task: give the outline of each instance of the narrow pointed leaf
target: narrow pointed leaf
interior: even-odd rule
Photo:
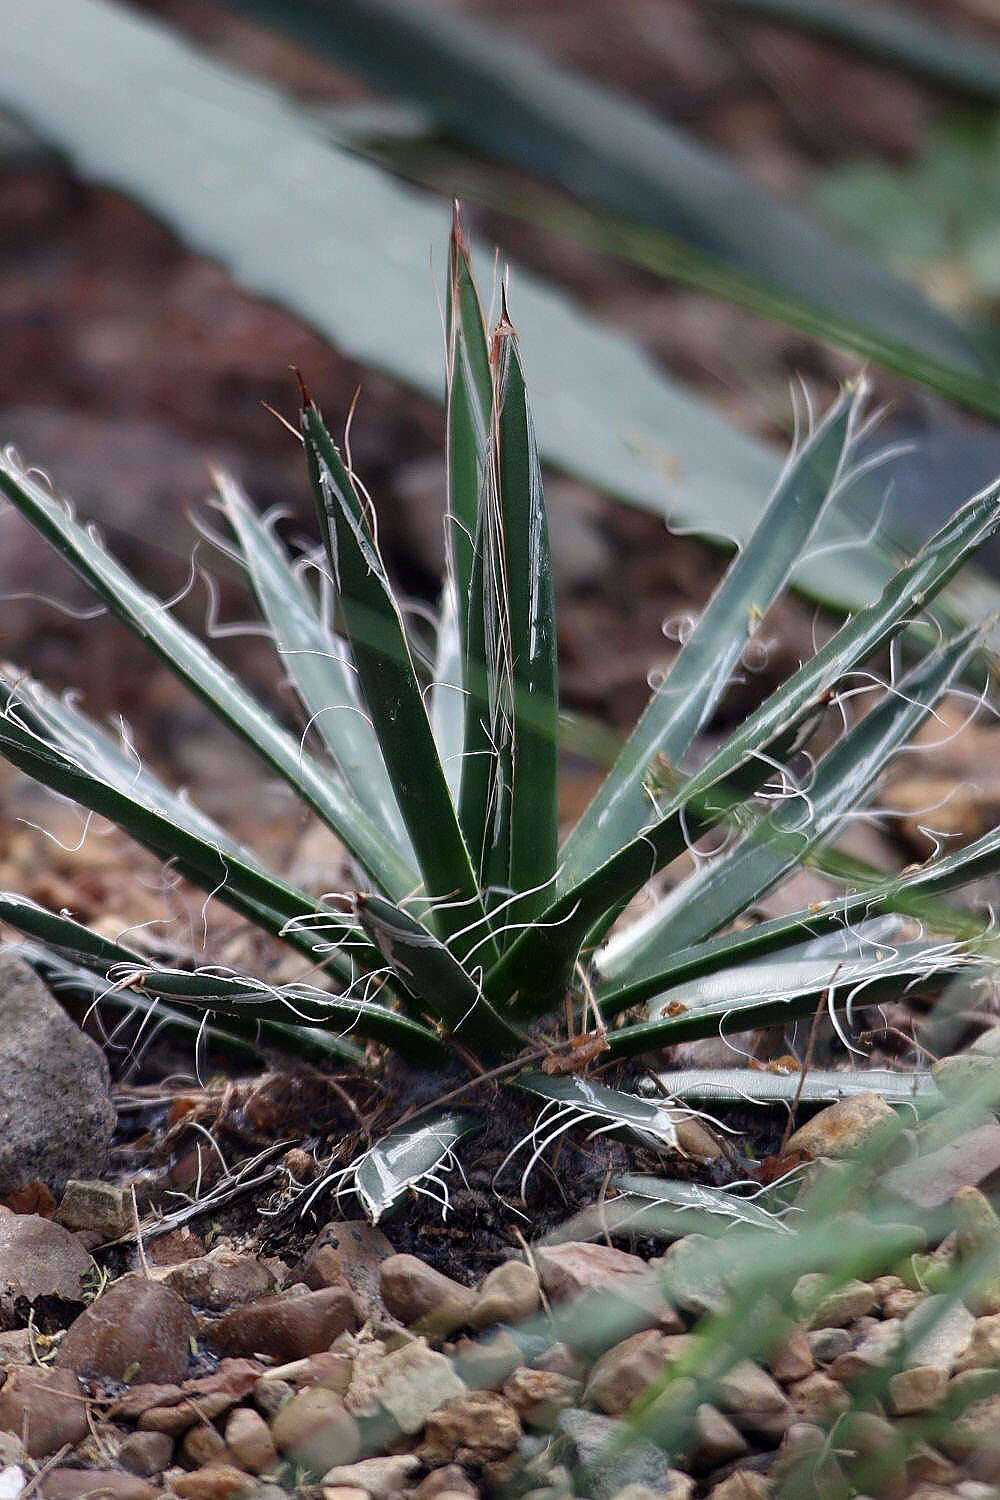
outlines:
[[[788,25],[844,45],[860,53],[926,78],[929,82],[1000,106],[1000,49],[991,46],[981,37],[962,37],[948,24],[937,24],[912,12],[883,4],[874,6],[842,0],[713,0],[720,10]]]
[[[445,934],[455,934],[483,914],[477,884],[435,743],[399,608],[354,484],[314,404],[303,407],[302,425],[317,511],[363,696],[375,728],[390,779],[423,876],[427,895],[440,902],[434,918]]]
[[[479,505],[491,419],[493,393],[484,319],[456,209],[449,245],[447,412],[448,506],[446,537],[448,571],[454,581],[462,641],[466,643],[466,616],[471,584]]]
[[[376,736],[360,702],[347,644],[333,633],[300,575],[294,571],[286,552],[270,528],[261,521],[238,483],[229,475],[218,471],[215,476],[219,498],[262,613],[270,626],[278,654],[321,739],[354,798],[381,832],[412,860],[408,837],[397,807]]]
[[[330,952],[330,946],[346,933],[345,917],[267,873],[231,841],[200,828],[183,803],[151,797],[149,773],[133,787],[117,775],[114,768],[102,769],[98,760],[92,767],[72,744],[67,747],[32,728],[23,702],[0,682],[0,754],[40,783],[109,819],[187,879],[311,958],[322,954],[343,977],[351,978],[351,966]]]
[[[0,0],[4,45],[0,53],[0,102],[64,154],[81,177],[133,197],[198,253],[218,260],[247,291],[285,306],[358,363],[385,371],[436,400],[441,400],[440,319],[428,286],[428,256],[448,235],[448,210],[394,181],[388,174],[323,141],[290,98],[258,77],[245,77],[144,13],[103,0]],[[670,381],[632,341],[593,320],[551,286],[515,267],[519,327],[543,456],[548,462],[640,507],[716,531],[746,537],[780,468],[774,454]],[[799,575],[803,587],[831,603],[851,607],[870,598],[888,574],[886,560],[867,549],[828,555]],[[855,538],[865,531],[843,516],[823,540]],[[493,255],[474,246],[473,256],[487,285]]]
[[[205,1012],[174,1005],[138,989],[113,986],[101,974],[60,958],[55,952],[28,942],[16,946],[16,951],[32,965],[50,988],[57,992],[67,991],[87,996],[89,1000],[131,1015],[144,1017],[140,1033],[131,1046],[139,1045],[146,1030],[150,1039],[162,1028],[189,1035],[200,1048],[203,1041],[259,1056],[278,1049],[320,1062],[334,1059],[360,1065],[364,1060],[364,1051],[342,1037],[319,1028],[265,1020],[243,1022],[232,1016],[223,1024],[207,1022]]]
[[[831,1013],[865,1008],[904,993],[911,984],[936,991],[972,958],[957,944],[912,944],[878,961],[838,963],[833,957],[794,964],[752,965],[746,970],[725,970],[674,988],[658,1000],[655,1017],[608,1032],[611,1057],[628,1057],[686,1040],[785,1025],[799,1019],[811,1018],[822,1001]]]
[[[923,1107],[940,1105],[945,1101],[929,1072],[906,1073],[883,1069],[831,1070],[809,1068],[804,1078],[798,1070],[784,1073],[734,1067],[713,1069],[686,1069],[657,1073],[657,1079],[666,1096],[708,1104],[721,1102],[762,1105],[780,1103],[831,1103],[868,1092],[877,1092],[893,1106],[917,1102]]]
[[[445,1054],[440,1041],[424,1027],[375,1002],[337,995],[305,985],[270,986],[252,979],[204,970],[195,972],[157,967],[141,956],[61,914],[55,914],[15,893],[0,892],[0,918],[21,932],[106,980],[109,985],[122,984],[131,991],[204,1013],[223,1015],[251,1025],[267,1023],[272,1034],[287,1045],[301,1029],[323,1028],[384,1042],[415,1061],[439,1066]]]
[[[519,937],[487,979],[487,990],[495,1004],[510,997],[526,973],[534,973],[538,994],[544,996],[546,983],[560,983],[591,927],[622,900],[636,894],[656,870],[681,851],[678,841],[678,812],[688,807],[701,818],[708,795],[721,799],[728,778],[822,703],[839,680],[906,625],[915,611],[927,605],[967,559],[1000,528],[1000,485],[966,503],[886,586],[879,600],[847,621],[823,647],[757,709],[682,787],[680,793],[661,809],[661,819],[589,877],[539,915],[532,930]],[[601,957],[610,959],[616,945],[612,942]],[[528,997],[524,1013],[530,1013],[536,1001]]]
[[[655,1103],[576,1075],[553,1076],[533,1071],[516,1076],[513,1086],[546,1100],[579,1112],[582,1118],[600,1120],[631,1132],[646,1142],[652,1141],[672,1147],[677,1145],[676,1123],[685,1114],[660,1103]]]
[[[438,625],[432,683],[430,691],[430,721],[435,742],[453,804],[459,809],[463,768],[465,719],[464,660],[458,601],[453,581],[448,578],[440,596]]]
[[[505,312],[492,338],[493,409],[479,517],[471,610],[478,607],[480,568],[484,617],[485,683],[471,654],[478,637],[477,622],[471,622],[466,744],[471,751],[486,733],[489,773],[481,849],[472,849],[479,858],[481,883],[501,893],[522,892],[512,916],[525,921],[545,898],[544,888],[555,869],[557,820],[558,703],[554,593],[540,467],[515,334]]]
[[[968,373],[985,374],[964,333],[911,287],[843,245],[787,203],[774,199],[746,179],[731,161],[657,117],[641,105],[496,34],[469,16],[396,0],[233,0],[241,9],[273,21],[362,71],[366,78],[427,108],[436,124],[479,150],[527,170],[612,213],[676,236],[779,293],[850,323],[862,337],[869,328],[908,346],[915,361],[928,355]]]
[[[380,897],[360,895],[355,899],[360,924],[384,957],[404,990],[418,1003],[420,1011],[440,1022],[455,1039],[474,1048],[480,1055],[520,1049],[525,1039],[493,1009],[482,992],[482,971],[475,978],[427,928],[404,911]]]
[[[686,880],[624,934],[612,953],[606,950],[599,961],[602,976],[636,978],[660,967],[669,954],[711,935],[751,905],[801,863],[809,849],[834,836],[846,814],[858,808],[896,750],[910,738],[948,688],[959,677],[981,644],[981,632],[973,631],[937,651],[912,670],[853,730],[843,736],[818,764],[806,796],[788,798],[746,835],[742,842]]]
[[[375,881],[392,896],[401,897],[411,885],[411,874],[394,846],[335,781],[300,746],[297,740],[279,725],[202,642],[176,620],[160,600],[144,589],[38,481],[19,466],[8,449],[0,458],[0,488],[39,533],[55,547],[107,605],[187,685],[321,816]]]
[[[448,1162],[455,1147],[462,1139],[482,1128],[482,1118],[473,1114],[454,1111],[441,1111],[383,1137],[361,1158],[353,1174],[354,1188],[365,1210],[375,1224],[402,1198],[411,1190],[420,1191],[423,1185],[448,1169]],[[442,1192],[438,1186],[432,1196]]]
[[[637,1207],[641,1204],[680,1211],[676,1222],[681,1226],[677,1231],[680,1235],[695,1232],[690,1216],[718,1218],[747,1226],[789,1233],[789,1226],[757,1204],[730,1191],[683,1181],[673,1181],[640,1175],[623,1175],[612,1180],[612,1186]],[[641,1231],[642,1219],[636,1219],[635,1228]]]
[[[845,392],[789,464],[748,543],[736,556],[622,750],[615,765],[566,842],[561,854],[560,883],[562,890],[595,869],[645,825],[651,809],[644,784],[655,759],[663,756],[669,766],[678,767],[695,737],[713,713],[759,622],[783,591],[842,475],[862,392]]]

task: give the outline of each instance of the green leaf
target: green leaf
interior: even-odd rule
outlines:
[[[705,1103],[720,1102],[765,1105],[784,1102],[830,1103],[868,1092],[880,1093],[892,1106],[918,1102],[922,1107],[943,1104],[943,1098],[929,1072],[903,1073],[885,1069],[831,1070],[809,1068],[804,1078],[800,1072],[778,1073],[762,1069],[733,1068],[687,1069],[657,1073],[657,1082],[668,1097]]]
[[[433,917],[445,934],[455,938],[484,915],[476,881],[434,739],[396,598],[386,573],[366,513],[349,474],[314,404],[303,404],[302,426],[317,512],[362,693],[372,720],[395,796],[423,874],[426,894],[437,903]]]
[[[761,619],[783,591],[841,477],[863,392],[845,392],[790,462],[747,546],[736,556],[622,750],[614,766],[562,849],[559,886],[563,890],[594,870],[644,827],[650,815],[650,800],[645,784],[657,757],[664,757],[668,766],[678,768],[698,732],[710,718]]]
[[[86,997],[89,1002],[144,1018],[131,1048],[146,1044],[162,1028],[192,1036],[198,1048],[205,1041],[259,1057],[276,1048],[321,1062],[333,1059],[359,1064],[364,1061],[364,1053],[344,1038],[316,1027],[262,1020],[246,1023],[231,1017],[226,1024],[206,1023],[205,1014],[198,1010],[187,1010],[133,988],[118,988],[100,974],[64,960],[51,951],[31,943],[15,944],[15,951],[35,968],[47,985],[57,993],[68,992]]]
[[[737,13],[789,25],[822,38],[838,42],[858,52],[920,76],[932,83],[995,104],[1000,104],[1000,51],[982,38],[963,37],[950,26],[883,4],[872,6],[837,0],[712,0],[722,13]]]
[[[36,0],[31,8],[1,0],[0,101],[65,152],[80,174],[136,198],[197,252],[223,262],[242,286],[293,311],[331,340],[342,353],[440,400],[440,323],[428,283],[428,256],[447,234],[447,210],[394,183],[385,173],[327,145],[282,94],[257,78],[245,78],[181,40],[149,17],[102,0]],[[779,472],[775,456],[666,379],[633,343],[589,319],[551,288],[515,267],[519,333],[543,459],[635,505],[722,533],[745,538]],[[800,585],[832,604],[856,605],[882,586],[888,566],[864,547],[824,556],[797,575]],[[822,532],[824,541],[860,538],[858,529],[842,518]],[[487,285],[491,256],[474,251]]]
[[[471,586],[480,501],[493,406],[493,384],[483,315],[473,277],[469,255],[456,206],[449,245],[447,402],[448,511],[446,531],[447,565],[459,603],[458,616],[462,645],[467,653],[466,612]]]
[[[520,993],[517,1012],[526,1015],[552,1002],[552,989],[561,983],[592,926],[632,896],[679,851],[685,830],[680,815],[687,812],[689,827],[697,819],[710,826],[725,816],[727,779],[757,759],[763,773],[767,763],[759,756],[826,700],[837,681],[912,620],[914,610],[923,609],[962,565],[1000,526],[1000,491],[997,487],[967,503],[886,586],[879,600],[847,621],[824,646],[754,712],[660,810],[660,819],[587,878],[540,914],[531,930],[520,935],[487,978],[486,990],[496,1004]],[[712,817],[707,810],[713,796],[719,805]],[[614,958],[615,947],[610,944],[602,956]],[[605,978],[619,977],[617,971],[602,969]]]
[[[483,994],[481,982],[459,964],[446,947],[417,920],[382,897],[359,895],[356,899],[357,914],[362,927],[385,958],[403,989],[417,1002],[420,1010],[443,1024],[459,1043],[470,1045],[480,1055],[491,1055],[503,1050],[519,1050],[526,1040],[503,1018],[496,1013]]]
[[[53,545],[106,604],[183,681],[333,829],[372,878],[390,895],[402,897],[412,885],[412,875],[394,846],[322,767],[302,750],[297,740],[279,725],[201,641],[174,619],[163,602],[144,589],[52,495],[6,451],[0,458],[0,488],[37,531]]]
[[[885,697],[819,761],[806,791],[788,796],[730,851],[704,865],[609,945],[598,961],[602,975],[632,981],[659,968],[671,954],[708,936],[744,911],[800,864],[810,849],[834,836],[845,816],[862,806],[865,796],[896,750],[912,736],[936,703],[967,666],[981,645],[981,633],[973,630],[931,654],[885,693]]]
[[[963,332],[916,291],[840,244],[793,207],[771,197],[722,156],[663,121],[637,103],[517,45],[466,16],[400,0],[231,0],[238,8],[284,27],[362,72],[370,80],[427,108],[436,124],[481,151],[527,170],[610,212],[681,239],[770,288],[865,332],[869,329],[967,373],[984,373]]]
[[[729,1191],[683,1181],[673,1181],[640,1175],[625,1175],[612,1179],[612,1185],[621,1197],[611,1200],[620,1214],[622,1197],[637,1211],[630,1225],[641,1233],[644,1224],[656,1222],[662,1234],[668,1223],[675,1225],[673,1232],[679,1237],[702,1228],[717,1233],[721,1226],[711,1227],[711,1220],[720,1218],[733,1223],[776,1231],[791,1232],[781,1220],[758,1205]],[[676,1214],[665,1218],[656,1214],[655,1209],[676,1210]]]
[[[377,1223],[409,1191],[422,1192],[431,1197],[438,1196],[424,1185],[429,1182],[440,1191],[445,1214],[448,1206],[447,1190],[439,1175],[445,1170],[459,1141],[482,1128],[482,1120],[476,1115],[454,1111],[440,1111],[410,1126],[401,1128],[382,1138],[349,1170],[355,1191],[373,1223]]]
[[[334,634],[274,533],[257,515],[238,483],[230,475],[216,471],[215,480],[221,506],[235,537],[240,556],[282,662],[326,748],[355,799],[383,835],[412,860],[412,852],[383,761],[378,739],[360,703],[347,642]],[[410,883],[417,881],[414,865]]]
[[[112,821],[190,881],[312,959],[322,956],[325,964],[349,980],[354,968],[332,949],[351,931],[343,915],[269,874],[226,835],[217,834],[211,821],[165,790],[147,770],[140,773],[119,748],[103,753],[115,744],[92,725],[90,740],[55,731],[64,721],[70,728],[83,717],[64,704],[55,715],[56,700],[25,680],[12,685],[0,677],[0,754],[44,785]],[[31,709],[40,702],[47,711],[36,719]]]
[[[606,1086],[577,1075],[549,1076],[539,1070],[517,1075],[512,1085],[555,1104],[570,1117],[575,1113],[582,1119],[600,1120],[629,1132],[644,1142],[677,1147],[677,1121],[686,1117],[684,1112]]]
[[[445,533],[446,580],[442,592],[431,713],[435,737],[455,806],[459,807],[465,762],[466,694],[471,676],[483,674],[482,651],[470,659],[469,614],[479,508],[492,406],[492,383],[483,317],[456,204],[449,247],[446,386],[448,498]],[[468,847],[476,847],[463,820]]]
[[[523,922],[542,904],[555,867],[557,832],[558,704],[554,593],[541,475],[515,334],[505,308],[492,343],[493,401],[490,436],[480,507],[470,607],[466,744],[477,785],[483,782],[477,759],[487,766],[481,848],[472,847],[479,859],[481,883],[500,897],[517,893],[508,919]],[[485,675],[473,655],[480,642],[479,622],[471,617],[482,599]],[[470,822],[469,803],[463,786],[463,811]]]
[[[676,987],[659,997],[648,1020],[607,1032],[612,1057],[626,1057],[694,1038],[784,1025],[812,1016],[824,1000],[832,1019],[840,1008],[850,1021],[854,1008],[863,1008],[900,994],[916,983],[935,989],[972,960],[960,944],[913,943],[865,960],[838,961],[833,957],[785,963],[780,960],[721,971]]]
[[[83,967],[139,993],[202,1013],[224,1015],[252,1025],[268,1023],[270,1031],[288,1044],[300,1029],[322,1028],[383,1042],[418,1063],[440,1066],[446,1053],[438,1039],[426,1028],[373,1001],[337,995],[306,985],[270,986],[258,980],[211,971],[192,972],[153,966],[144,958],[61,915],[57,915],[18,895],[6,891],[0,894],[0,917],[19,931],[57,950]]]

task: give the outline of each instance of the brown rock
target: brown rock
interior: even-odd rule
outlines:
[[[742,1359],[715,1382],[714,1397],[723,1412],[729,1413],[739,1428],[754,1427],[754,1419],[764,1416],[769,1419],[781,1412],[789,1412],[789,1401],[778,1383],[750,1359]]]
[[[843,1099],[820,1111],[790,1137],[786,1149],[789,1156],[798,1153],[814,1158],[827,1157],[838,1159],[851,1156],[881,1140],[886,1141],[902,1127],[896,1113],[879,1093],[869,1092]]]
[[[903,1337],[903,1323],[897,1319],[889,1319],[876,1325],[850,1349],[835,1359],[830,1365],[829,1374],[834,1380],[848,1383],[862,1379],[886,1365]]]
[[[995,1477],[1000,1480],[1000,1393],[984,1394],[977,1400],[977,1394],[984,1389],[984,1377],[980,1371],[970,1371],[954,1376],[949,1385],[948,1396],[961,1402],[964,1408],[939,1437],[939,1445],[949,1457],[961,1462],[973,1459],[977,1466],[977,1477],[990,1477],[983,1474],[983,1469],[995,1469]]]
[[[21,1437],[28,1455],[33,1458],[43,1458],[65,1445],[78,1443],[87,1433],[86,1405],[76,1376],[69,1370],[32,1367],[13,1367],[0,1391],[0,1429],[15,1433]]]
[[[181,1460],[192,1469],[200,1468],[222,1459],[226,1452],[224,1439],[217,1429],[208,1422],[197,1421],[184,1434],[180,1447]]]
[[[108,1410],[108,1418],[113,1421],[134,1422],[151,1408],[174,1406],[183,1399],[183,1390],[179,1384],[163,1384],[141,1383],[132,1386],[120,1397],[114,1401]]]
[[[708,1493],[707,1500],[765,1500],[771,1493],[771,1485],[766,1475],[747,1469],[740,1469],[713,1487]]]
[[[616,1282],[630,1278],[649,1275],[646,1263],[638,1257],[602,1244],[583,1242],[567,1242],[562,1244],[536,1247],[533,1256],[545,1292],[554,1301],[568,1300],[589,1292],[606,1291]]]
[[[747,1442],[729,1420],[713,1406],[706,1403],[699,1406],[696,1411],[691,1452],[691,1466],[701,1472],[709,1471],[742,1456],[749,1451]]]
[[[932,1410],[943,1400],[948,1382],[947,1371],[935,1365],[914,1365],[891,1376],[888,1385],[889,1404],[894,1415],[903,1416],[918,1412]]]
[[[277,1451],[267,1424],[259,1413],[248,1407],[239,1407],[231,1413],[225,1428],[225,1442],[234,1461],[239,1467],[254,1475],[268,1473],[277,1467],[278,1459]]]
[[[775,1379],[783,1383],[787,1383],[804,1378],[815,1370],[815,1361],[806,1331],[798,1325],[794,1325],[789,1330],[779,1345],[774,1349],[767,1362],[771,1372]]]
[[[179,1500],[234,1500],[238,1497],[248,1495],[256,1489],[256,1480],[233,1466],[226,1464],[215,1464],[171,1478],[170,1488]]]
[[[128,1435],[122,1443],[118,1453],[118,1462],[132,1474],[147,1477],[163,1472],[171,1463],[173,1451],[173,1441],[169,1435],[153,1431],[136,1431]]]
[[[221,1248],[210,1252],[206,1255],[156,1269],[152,1273],[154,1279],[167,1286],[186,1301],[214,1312],[222,1312],[232,1307],[252,1302],[267,1295],[275,1286],[275,1275],[257,1258]]]
[[[532,1267],[520,1261],[510,1260],[496,1267],[486,1275],[480,1287],[468,1320],[470,1327],[481,1329],[496,1323],[516,1323],[532,1317],[540,1307],[539,1275]]]
[[[378,1321],[386,1315],[379,1287],[379,1272],[381,1264],[395,1253],[392,1244],[380,1230],[364,1220],[327,1223],[310,1247],[297,1270],[298,1278],[314,1290],[332,1286],[347,1286],[353,1294],[364,1319]]]
[[[625,1412],[644,1391],[663,1375],[665,1369],[682,1357],[692,1346],[690,1335],[666,1335],[655,1329],[647,1329],[633,1335],[604,1353],[594,1364],[585,1391],[585,1401],[610,1415],[619,1415]]]
[[[0,1372],[6,1371],[10,1366],[34,1364],[31,1337],[27,1329],[16,1329],[0,1332]]]
[[[511,1403],[495,1392],[474,1391],[449,1402],[431,1414],[427,1420],[423,1442],[418,1450],[419,1458],[429,1466],[452,1462],[475,1466],[501,1459],[516,1449],[522,1436],[521,1424]]]
[[[276,1414],[271,1423],[271,1435],[276,1448],[293,1461],[319,1475],[335,1467],[354,1463],[359,1456],[361,1444],[357,1425],[341,1399],[333,1392],[317,1386],[299,1392]]]
[[[548,1429],[554,1425],[558,1411],[577,1403],[582,1387],[580,1381],[559,1373],[522,1366],[513,1372],[504,1384],[502,1393],[514,1408],[523,1424]]]
[[[113,1283],[77,1317],[68,1330],[58,1352],[56,1365],[80,1374],[99,1375],[117,1380],[139,1378],[146,1382],[175,1382],[183,1375],[197,1327],[188,1305],[168,1289],[137,1275],[128,1275]]]
[[[146,1480],[136,1475],[115,1470],[101,1471],[90,1469],[55,1468],[47,1473],[41,1483],[39,1491],[44,1500],[97,1500],[152,1500],[156,1492]]]
[[[437,1500],[445,1494],[457,1494],[466,1496],[473,1500],[477,1500],[478,1492],[459,1465],[450,1464],[431,1471],[420,1483],[412,1493],[414,1500]]]
[[[94,1262],[77,1237],[60,1225],[34,1214],[11,1214],[0,1216],[0,1292],[32,1302],[41,1297],[53,1296],[68,1301],[80,1303],[84,1300],[84,1279],[94,1271]]]
[[[249,1358],[223,1358],[216,1371],[209,1375],[185,1381],[182,1388],[186,1396],[197,1401],[200,1410],[212,1420],[227,1408],[218,1404],[218,1398],[224,1397],[230,1405],[247,1396],[255,1387],[258,1381],[265,1372],[260,1363]],[[209,1414],[207,1409],[209,1405],[213,1408]]]
[[[357,1310],[352,1294],[344,1287],[332,1287],[296,1296],[269,1297],[234,1309],[222,1317],[210,1330],[209,1341],[218,1352],[231,1355],[263,1354],[275,1359],[294,1360],[325,1351],[340,1333],[358,1326]]]
[[[405,1324],[430,1337],[445,1337],[466,1323],[476,1298],[475,1292],[435,1270],[417,1257],[406,1254],[391,1255],[382,1262],[379,1271],[379,1285],[383,1302],[390,1313]]]
[[[788,1387],[788,1394],[797,1413],[806,1422],[823,1423],[838,1416],[850,1407],[850,1398],[842,1386],[828,1375],[818,1371]]]

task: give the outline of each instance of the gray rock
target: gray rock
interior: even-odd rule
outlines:
[[[132,1222],[132,1200],[127,1188],[102,1182],[71,1179],[67,1184],[57,1214],[58,1221],[71,1231],[90,1231],[99,1235],[102,1241],[117,1239],[128,1231]]]
[[[382,1407],[404,1433],[416,1433],[423,1427],[432,1413],[446,1402],[466,1394],[467,1386],[457,1375],[446,1357],[433,1351],[422,1341],[415,1341],[387,1355],[377,1371],[374,1393]]]
[[[0,1197],[37,1178],[55,1193],[61,1193],[70,1177],[96,1177],[105,1168],[116,1112],[109,1095],[109,1070],[99,1047],[73,1022],[32,970],[10,950],[0,950]]]
[[[713,1242],[704,1235],[690,1234],[672,1243],[661,1262],[665,1274],[666,1288],[673,1302],[683,1310],[700,1317],[723,1312],[727,1304],[727,1293],[723,1280],[711,1270]]]
[[[669,1489],[671,1472],[666,1454],[653,1443],[629,1436],[625,1424],[619,1420],[574,1408],[561,1412],[555,1428],[565,1441],[570,1463],[581,1470],[578,1481],[581,1492],[597,1500],[612,1500],[626,1486],[642,1485],[662,1494]]]
[[[928,1298],[902,1321],[905,1336],[919,1335],[907,1351],[906,1362],[908,1366],[931,1365],[949,1375],[957,1361],[968,1349],[971,1343],[976,1322],[974,1316],[963,1304],[943,1295],[936,1295]],[[928,1330],[920,1336],[918,1331],[925,1326]]]
[[[799,1278],[792,1291],[793,1302],[808,1318],[808,1328],[843,1327],[872,1312],[877,1302],[876,1292],[870,1283],[857,1280],[849,1280],[823,1296],[823,1290],[828,1280],[823,1273],[808,1273]]]
[[[0,1216],[0,1293],[34,1302],[38,1297],[53,1296],[72,1302],[82,1302],[84,1298],[83,1280],[95,1269],[93,1261],[78,1239],[65,1228],[37,1215],[12,1213]]]

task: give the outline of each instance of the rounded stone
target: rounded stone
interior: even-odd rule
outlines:
[[[332,1469],[354,1463],[360,1455],[360,1436],[356,1422],[335,1393],[316,1385],[299,1392],[274,1417],[271,1424],[271,1435],[277,1449],[293,1461],[317,1474],[322,1474]]]
[[[21,1436],[27,1453],[32,1458],[45,1457],[67,1444],[73,1445],[82,1440],[88,1431],[85,1402],[76,1376],[69,1370],[23,1366],[12,1369],[0,1392],[0,1431],[8,1431]]]
[[[104,1169],[117,1114],[109,1094],[109,1069],[100,1048],[70,1018],[32,969],[8,949],[0,950],[0,1076],[5,1082],[0,1098],[0,1198],[37,1179],[58,1196],[70,1178],[97,1177]]]
[[[540,1289],[538,1276],[534,1269],[521,1261],[510,1260],[494,1268],[483,1280],[468,1319],[469,1325],[477,1330],[495,1323],[515,1323],[530,1317],[538,1311],[540,1304]]]
[[[268,1297],[231,1310],[212,1326],[208,1336],[213,1347],[221,1354],[247,1356],[262,1354],[278,1360],[289,1361],[326,1351],[341,1332],[358,1327],[357,1309],[353,1296],[346,1287],[337,1286],[292,1296]]]
[[[126,1275],[113,1283],[75,1319],[69,1328],[60,1347],[56,1362],[59,1367],[82,1374],[146,1382],[177,1382],[184,1374],[197,1326],[189,1306],[171,1290],[137,1275]]]

